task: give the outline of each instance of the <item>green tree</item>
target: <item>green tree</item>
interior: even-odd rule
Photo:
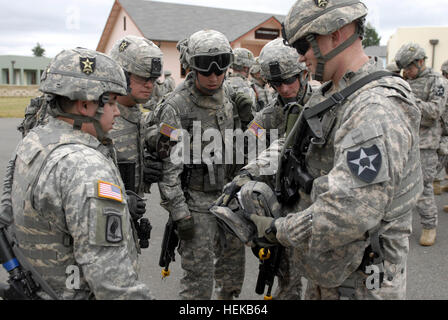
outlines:
[[[365,35],[362,43],[364,48],[371,46],[376,46],[380,45],[380,43],[381,37],[380,37],[375,29],[370,22],[366,24]]]
[[[42,47],[38,42],[35,47],[32,49],[33,55],[37,57],[41,57],[44,56],[45,52],[45,49],[43,48]]]

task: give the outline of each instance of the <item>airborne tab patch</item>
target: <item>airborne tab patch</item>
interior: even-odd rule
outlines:
[[[382,157],[381,153],[379,149],[375,144],[371,148],[361,148],[356,151],[347,153],[347,162],[350,169],[353,174],[358,178],[363,181],[367,183],[373,182],[378,175],[380,171],[382,163]]]
[[[103,198],[109,199],[121,202],[123,201],[122,191],[120,187],[111,183],[106,182],[102,181],[98,181],[98,197]]]
[[[82,57],[80,57],[80,63],[81,71],[87,75],[94,73],[96,65],[96,58]]]

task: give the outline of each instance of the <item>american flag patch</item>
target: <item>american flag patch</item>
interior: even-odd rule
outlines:
[[[249,128],[249,131],[253,133],[257,138],[259,138],[264,134],[266,130],[262,127],[259,125],[254,121]]]
[[[166,124],[162,124],[160,131],[160,133],[172,139],[177,140],[178,136],[177,131],[178,129],[173,127]]]
[[[121,202],[123,201],[121,188],[118,186],[107,182],[99,181],[98,182],[98,196],[104,198],[115,200]]]

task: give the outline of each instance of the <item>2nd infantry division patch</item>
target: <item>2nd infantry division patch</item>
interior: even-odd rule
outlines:
[[[96,58],[82,57],[80,57],[80,63],[81,71],[87,75],[94,73],[96,65]]]
[[[356,151],[347,153],[347,162],[350,169],[353,174],[358,178],[363,181],[367,183],[373,182],[378,175],[380,171],[382,163],[382,157],[381,153],[379,149],[375,144],[371,148],[361,148]]]

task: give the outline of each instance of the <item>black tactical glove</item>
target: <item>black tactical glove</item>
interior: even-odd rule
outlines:
[[[237,107],[239,115],[242,121],[250,122],[253,118],[252,110],[253,106],[253,101],[250,96],[242,92],[239,92],[235,94],[234,101]]]
[[[189,216],[189,217],[184,218],[176,222],[176,228],[178,236],[180,240],[192,240],[194,236],[194,221],[193,216]]]
[[[246,183],[252,180],[252,177],[248,171],[244,170],[242,170],[239,175],[235,176],[233,180],[229,183],[224,186],[223,190],[223,194],[213,203],[211,207],[216,206],[228,206],[229,202],[233,199],[245,183]]]
[[[162,174],[163,164],[161,160],[159,160],[155,157],[149,154],[145,154],[145,159],[143,169],[143,178],[144,182],[148,185],[159,182],[161,180]]]
[[[145,214],[146,210],[146,200],[142,198],[132,191],[131,190],[127,190],[126,192],[128,205],[132,220],[139,220]]]

